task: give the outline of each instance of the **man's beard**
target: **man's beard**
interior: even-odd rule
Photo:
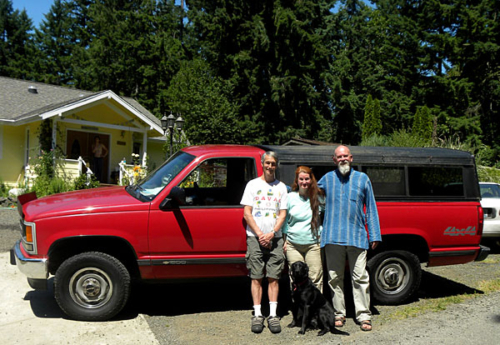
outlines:
[[[344,176],[345,176],[349,173],[351,168],[350,166],[350,162],[346,161],[343,162],[338,164],[338,168],[340,173]]]

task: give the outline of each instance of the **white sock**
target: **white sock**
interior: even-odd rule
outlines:
[[[276,317],[277,315],[277,306],[278,302],[269,302],[270,306],[270,315],[268,316],[272,317]]]
[[[254,310],[254,315],[255,317],[262,316],[261,309],[261,305],[255,305],[253,306]]]

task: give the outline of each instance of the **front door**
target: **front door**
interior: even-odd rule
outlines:
[[[110,151],[110,136],[102,133],[82,132],[80,131],[68,130],[67,135],[67,142],[66,153],[68,159],[77,159],[81,156],[87,164],[90,164],[91,171],[95,171],[95,164],[92,152],[92,146],[97,135],[100,139],[100,142]],[[108,153],[107,157],[103,158],[102,163],[102,170],[100,182],[108,183],[109,179],[109,160],[110,154]]]
[[[161,279],[204,277],[242,276],[247,273],[245,264],[246,242],[245,223],[243,219],[243,207],[240,203],[246,183],[255,176],[255,160],[251,158],[218,158],[206,160],[196,167],[178,186],[184,189],[186,196],[186,205],[170,210],[151,210],[149,223],[150,249],[153,267],[156,278]]]

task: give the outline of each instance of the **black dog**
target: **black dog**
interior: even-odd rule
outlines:
[[[293,289],[292,293],[293,301],[292,310],[293,316],[293,320],[287,327],[295,327],[301,325],[300,334],[304,334],[308,327],[313,328],[316,322],[321,330],[317,336],[321,336],[328,332],[346,334],[348,334],[335,329],[335,316],[333,308],[327,301],[318,288],[312,282],[308,275],[309,269],[306,263],[302,262],[294,262],[291,267],[290,274],[293,281]]]

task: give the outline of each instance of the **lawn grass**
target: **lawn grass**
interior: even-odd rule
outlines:
[[[413,304],[398,309],[387,316],[387,320],[401,320],[418,316],[430,312],[438,312],[446,309],[451,305],[458,304],[468,300],[487,295],[491,293],[500,291],[500,279],[496,279],[492,280],[482,281],[478,283],[478,289],[484,293],[463,294],[431,299],[423,299]]]

